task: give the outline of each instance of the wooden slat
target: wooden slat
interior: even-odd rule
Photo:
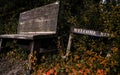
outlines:
[[[15,34],[3,34],[5,35],[0,35],[0,38],[6,38],[19,39],[33,39],[33,36],[35,35],[29,35],[25,34],[27,35]]]
[[[73,27],[72,32],[78,34],[83,34],[92,36],[101,37],[109,37],[111,35],[108,33],[106,33],[98,31],[85,29],[79,28],[74,28]]]

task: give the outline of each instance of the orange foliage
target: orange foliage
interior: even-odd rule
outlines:
[[[117,47],[113,47],[112,50],[114,52],[118,52],[118,48]]]
[[[77,75],[77,72],[74,68],[72,69],[73,75]]]
[[[96,75],[106,75],[106,72],[102,69],[98,69],[96,73]]]

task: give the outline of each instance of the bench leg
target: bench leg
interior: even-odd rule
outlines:
[[[29,64],[28,70],[28,74],[26,75],[30,75],[30,73],[32,69],[31,57],[33,56],[34,43],[34,42],[33,40],[30,44],[30,53],[28,57],[28,66]]]
[[[0,51],[1,53],[2,45],[2,40],[4,39],[0,39]]]

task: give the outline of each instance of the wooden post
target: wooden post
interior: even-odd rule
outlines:
[[[70,33],[68,43],[66,52],[66,56],[68,56],[70,52],[71,45],[72,41],[72,33]]]
[[[34,40],[32,40],[30,44],[31,49],[30,47],[30,53],[28,59],[29,69],[28,67],[29,71],[29,73],[28,71],[29,75],[30,75],[30,70],[31,72],[32,68],[31,58],[33,55],[34,44]]]

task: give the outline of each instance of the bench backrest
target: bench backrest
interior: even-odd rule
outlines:
[[[18,30],[18,34],[40,34],[40,33],[44,34],[48,33],[46,34],[55,34],[56,32],[57,26],[57,22],[59,7],[59,2],[54,2],[56,3],[53,3],[40,7],[27,11],[26,11],[22,13],[20,13],[19,23]]]

